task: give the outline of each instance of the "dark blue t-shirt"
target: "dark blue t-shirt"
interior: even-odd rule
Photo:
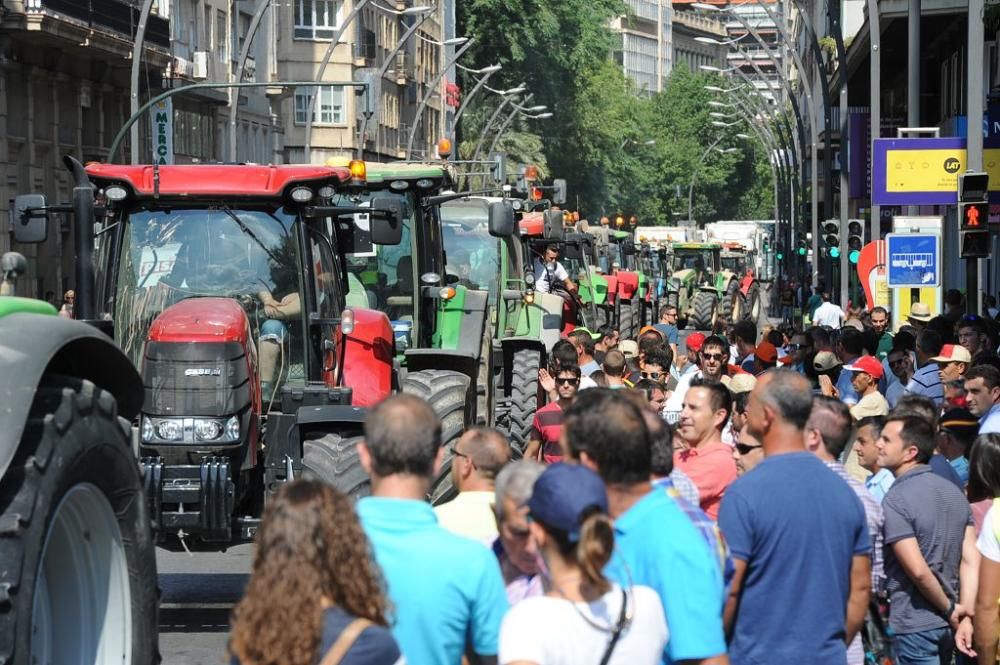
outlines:
[[[360,633],[341,661],[339,665],[393,665],[401,659],[401,653],[389,628],[372,624]],[[322,634],[316,660],[319,663],[343,631],[356,618],[338,607],[331,607],[324,612]],[[241,665],[234,656],[231,660],[231,665]]]
[[[863,505],[849,485],[812,453],[802,452],[771,456],[727,488],[720,510],[719,525],[735,559],[748,563],[729,653],[732,665],[843,665],[846,661],[845,626],[853,556],[868,553],[871,547]]]

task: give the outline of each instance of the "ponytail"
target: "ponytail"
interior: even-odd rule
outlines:
[[[579,540],[575,548],[575,558],[586,582],[603,593],[607,592],[610,588],[610,584],[603,574],[603,570],[611,557],[614,545],[614,531],[612,522],[606,514],[596,510],[585,517],[581,527]]]

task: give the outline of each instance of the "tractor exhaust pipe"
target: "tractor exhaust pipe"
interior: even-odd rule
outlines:
[[[95,272],[93,263],[94,241],[94,188],[81,162],[67,154],[64,158],[64,163],[73,176],[74,184],[72,201],[74,225],[75,277],[76,289],[75,318],[85,321],[94,321],[96,314],[95,287]]]

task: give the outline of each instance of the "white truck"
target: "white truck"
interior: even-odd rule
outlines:
[[[685,242],[694,240],[691,233],[697,230],[689,227],[671,226],[637,226],[634,232],[634,239],[636,243],[647,243],[651,246],[656,247],[667,247],[674,242]]]

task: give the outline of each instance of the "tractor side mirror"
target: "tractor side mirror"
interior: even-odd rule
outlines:
[[[374,219],[371,228],[372,243],[379,245],[398,245],[402,239],[402,231],[404,212],[402,201],[394,197],[377,197],[372,200],[373,215]]]
[[[46,242],[49,216],[46,210],[46,201],[44,195],[36,194],[28,194],[15,197],[12,219],[15,242],[31,244]]]
[[[506,201],[489,203],[488,220],[488,229],[491,236],[502,238],[510,237],[514,234],[515,224],[513,207]]]
[[[548,210],[543,213],[543,234],[544,238],[554,240],[560,240],[564,237],[563,214],[562,210]]]
[[[562,206],[566,203],[567,191],[567,183],[565,179],[553,179],[553,187],[552,202],[556,205]]]

